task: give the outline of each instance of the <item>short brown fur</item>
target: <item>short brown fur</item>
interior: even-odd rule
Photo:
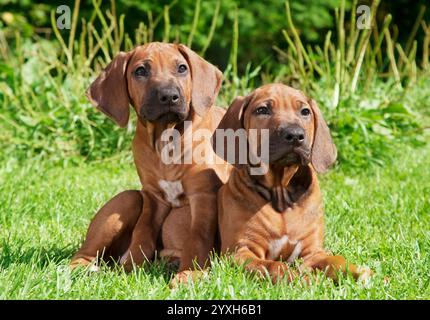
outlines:
[[[355,278],[366,278],[371,272],[367,269],[350,264],[341,256],[334,256],[323,249],[324,228],[322,199],[316,172],[325,172],[336,159],[336,149],[331,139],[329,130],[316,103],[299,91],[281,84],[270,84],[259,88],[246,97],[239,97],[231,105],[220,124],[219,129],[244,128],[247,132],[251,129],[270,129],[273,136],[278,128],[290,125],[297,125],[304,129],[305,137],[299,160],[286,164],[276,159],[267,163],[268,171],[263,175],[250,175],[248,165],[236,166],[227,182],[219,191],[218,196],[219,228],[223,253],[233,253],[235,261],[245,265],[248,270],[262,274],[268,273],[274,281],[283,277],[292,280],[297,273],[288,264],[299,258],[303,259],[303,269],[320,269],[326,271],[327,275],[335,279],[339,271],[350,271]],[[255,112],[260,106],[268,103],[270,101],[271,114],[266,116],[257,116]],[[301,108],[308,108],[311,112],[310,116],[300,117]],[[281,142],[273,150],[273,156],[283,146]],[[216,151],[216,139],[213,146]]]
[[[218,189],[228,178],[230,167],[227,163],[220,161],[216,164],[164,164],[160,157],[160,151],[163,146],[160,137],[164,129],[175,127],[183,133],[182,122],[173,120],[177,119],[192,121],[194,131],[201,128],[215,130],[225,111],[213,105],[222,81],[222,74],[217,68],[206,61],[184,45],[160,43],[151,43],[137,48],[129,52],[118,54],[93,83],[87,93],[94,105],[110,117],[120,126],[126,126],[129,118],[129,104],[135,109],[138,119],[136,132],[133,142],[133,150],[134,160],[143,189],[139,191],[130,190],[119,194],[102,207],[90,224],[84,244],[72,258],[72,266],[89,264],[104,252],[104,256],[120,262],[126,270],[132,270],[133,264],[140,265],[147,260],[152,260],[157,249],[161,251],[161,255],[180,260],[179,270],[184,275],[188,269],[194,269],[193,258],[199,267],[204,267],[210,251],[214,246],[217,224],[216,194]],[[167,109],[157,106],[157,89],[168,86],[179,93],[180,103]],[[172,203],[160,185],[160,181],[179,181],[184,192]],[[136,69],[144,65],[151,72],[149,77],[136,76]],[[186,73],[180,74],[176,67],[182,63],[188,68]],[[190,150],[182,149],[182,155]],[[199,142],[193,142],[192,148]],[[183,279],[179,273],[179,280]]]

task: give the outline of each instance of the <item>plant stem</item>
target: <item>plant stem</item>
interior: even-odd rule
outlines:
[[[187,46],[191,48],[193,40],[194,35],[197,28],[197,26],[199,18],[200,10],[201,0],[197,0],[194,12],[193,22],[191,28],[191,29],[187,42]]]

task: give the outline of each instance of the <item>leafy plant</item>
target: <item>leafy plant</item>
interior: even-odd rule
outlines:
[[[285,76],[281,80],[303,89],[320,102],[327,115],[339,148],[340,161],[348,163],[352,167],[361,167],[373,162],[380,164],[391,154],[390,150],[396,142],[409,142],[418,145],[422,133],[421,126],[413,112],[414,106],[408,104],[405,97],[415,89],[419,77],[428,78],[429,68],[423,58],[423,69],[419,68],[416,61],[417,41],[407,41],[414,44],[405,48],[393,40],[394,36],[390,30],[391,15],[386,16],[382,25],[378,26],[375,21],[379,0],[373,1],[370,10],[371,24],[372,28],[359,30],[356,26],[356,15],[353,9],[349,18],[345,17],[345,1],[341,0],[340,7],[335,12],[337,26],[335,33],[328,31],[323,47],[304,44],[294,23],[289,3],[286,1],[286,14],[289,28],[282,31],[288,46],[286,51],[274,46],[286,66]],[[427,32],[427,26],[422,20],[424,7],[416,22],[416,26],[422,25],[423,30]],[[428,50],[428,33],[423,44],[423,51]],[[357,5],[357,0],[351,4],[354,9]],[[345,28],[349,19],[349,31]],[[412,37],[416,34],[415,28]]]
[[[243,21],[240,8],[236,7],[232,10],[232,24],[228,64],[224,72],[225,79],[218,100],[219,105],[228,106],[235,96],[246,94],[261,83],[280,81],[300,88],[318,101],[332,130],[339,152],[339,160],[352,168],[387,162],[398,143],[423,144],[422,125],[415,111],[428,105],[428,83],[429,77],[428,49],[430,38],[428,23],[418,18],[417,24],[424,32],[422,64],[417,63],[418,42],[411,40],[412,46],[401,46],[390,29],[391,17],[387,16],[384,23],[379,26],[372,20],[373,30],[356,30],[353,9],[349,18],[345,18],[347,3],[343,0],[336,12],[336,32],[328,32],[323,46],[306,44],[295,24],[288,1],[285,15],[288,28],[282,31],[285,41],[283,45],[274,43],[273,47],[279,55],[280,64],[269,57],[258,64],[241,61],[241,42]],[[125,32],[125,15],[119,14],[114,0],[104,13],[101,0],[93,0],[93,9],[87,20],[80,16],[81,2],[77,0],[73,9],[72,24],[69,34],[58,30],[55,21],[55,12],[51,12],[52,31],[58,41],[51,41],[35,36],[31,38],[16,32],[13,41],[6,41],[6,28],[0,28],[0,145],[5,151],[1,156],[9,159],[11,155],[19,159],[37,157],[65,163],[103,159],[110,157],[122,158],[121,151],[129,150],[134,124],[133,119],[126,130],[119,129],[112,122],[90,105],[84,94],[87,86],[119,50],[129,50],[136,45],[156,40],[170,41],[180,39],[193,46],[201,31],[199,21],[206,4],[197,0],[187,28],[188,34],[179,33],[170,16],[176,2],[167,3],[159,15],[147,11],[149,23],[140,22],[132,34]],[[213,16],[200,54],[209,49],[219,27],[218,16],[222,10],[219,0],[212,8]],[[372,5],[372,17],[376,15],[378,0]],[[157,33],[161,26],[163,31],[157,39]],[[246,65],[243,71],[239,65]]]

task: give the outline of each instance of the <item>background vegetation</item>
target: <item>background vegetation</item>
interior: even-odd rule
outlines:
[[[340,150],[340,161],[354,167],[361,167],[371,162],[381,163],[393,145],[391,141],[406,141],[416,145],[422,144],[421,126],[415,113],[428,99],[428,91],[419,89],[428,86],[430,28],[428,24],[428,11],[418,3],[414,6],[401,2],[394,4],[376,1],[370,4],[372,12],[372,29],[356,29],[356,1],[318,1],[306,2],[294,1],[290,4],[274,0],[248,3],[244,1],[176,1],[144,2],[128,0],[105,2],[99,1],[69,3],[73,13],[71,30],[59,30],[56,26],[55,4],[37,4],[31,1],[2,0],[3,6],[0,23],[0,100],[1,116],[0,146],[18,159],[37,156],[65,163],[117,156],[120,150],[129,150],[131,123],[127,132],[117,128],[107,119],[91,107],[84,95],[85,90],[100,68],[104,67],[116,53],[153,40],[184,42],[225,70],[224,86],[219,98],[219,104],[227,106],[234,96],[246,93],[263,82],[281,81],[304,90],[320,103],[329,121]],[[409,12],[406,19],[401,12],[405,10]],[[395,14],[403,18],[393,22]],[[391,8],[394,13],[385,14]]]
[[[56,2],[39,3],[29,0],[0,0],[0,149],[0,283],[0,298],[90,297],[97,290],[96,297],[127,297],[286,298],[290,297],[315,298],[398,298],[429,297],[428,260],[425,250],[429,245],[430,231],[427,173],[430,102],[430,10],[425,8],[426,1],[395,1],[317,0],[293,1],[197,0],[149,1],[123,0],[61,1],[72,9],[72,25],[70,30],[59,30],[56,26]],[[226,107],[237,94],[245,94],[262,83],[280,81],[303,90],[319,102],[339,150],[338,167],[322,182],[326,195],[328,242],[331,248],[361,263],[370,262],[370,266],[379,272],[373,290],[359,289],[347,278],[340,288],[326,283],[308,290],[269,286],[263,290],[241,272],[221,261],[214,264],[214,276],[193,290],[183,289],[175,293],[168,291],[166,284],[170,275],[162,265],[127,276],[111,271],[88,280],[85,275],[72,275],[63,268],[81,241],[89,221],[98,207],[123,188],[139,188],[131,159],[130,144],[134,129],[134,116],[126,130],[120,129],[87,102],[84,92],[100,71],[120,50],[127,50],[149,41],[177,41],[187,44],[223,70],[225,78],[217,103]],[[371,29],[356,29],[356,9],[361,3],[371,6]],[[138,291],[142,282],[146,292]],[[124,282],[131,283],[124,292]]]
[[[0,35],[0,95],[1,119],[0,144],[10,160],[11,153],[18,159],[37,156],[64,163],[101,159],[118,155],[118,151],[129,150],[131,124],[127,131],[120,130],[90,106],[83,93],[98,71],[120,50],[128,50],[139,44],[154,40],[179,41],[187,44],[225,70],[224,86],[219,98],[219,104],[226,106],[236,94],[244,94],[263,82],[280,81],[302,88],[322,105],[340,148],[340,160],[352,167],[360,167],[372,162],[381,163],[392,146],[392,140],[405,140],[416,145],[422,144],[421,129],[414,113],[428,97],[428,92],[417,88],[426,87],[429,65],[428,50],[430,34],[425,7],[407,5],[408,17],[395,23],[391,14],[382,15],[384,11],[394,8],[397,16],[406,3],[391,5],[384,2],[378,11],[379,1],[372,2],[372,30],[358,30],[355,26],[357,1],[318,1],[306,3],[295,1],[288,5],[281,1],[254,2],[250,4],[239,1],[204,1],[142,2],[129,0],[105,2],[99,1],[70,3],[73,13],[71,30],[60,30],[56,28],[55,4],[37,4],[31,1],[3,1]],[[415,89],[413,102],[405,93]]]

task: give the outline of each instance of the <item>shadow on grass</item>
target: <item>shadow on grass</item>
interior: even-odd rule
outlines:
[[[49,246],[33,246],[27,241],[2,241],[0,248],[0,269],[6,269],[20,265],[26,265],[38,269],[44,269],[51,265],[68,265],[72,256],[77,250],[76,245],[59,246],[54,244]],[[136,267],[133,271],[128,274],[133,275],[138,275],[142,273],[158,279],[163,278],[167,283],[176,273],[179,266],[169,263],[165,260],[157,259],[154,262],[146,263],[140,267]],[[115,263],[104,261],[100,263],[103,270],[120,274],[124,272],[123,267]]]
[[[31,265],[40,269],[44,268],[50,264],[59,264],[63,261],[69,259],[75,250],[76,250],[74,246],[59,246],[54,244],[50,246],[44,246],[34,247],[25,242],[22,241],[11,244],[5,241],[2,244],[0,252],[0,269],[5,269],[15,264]]]

